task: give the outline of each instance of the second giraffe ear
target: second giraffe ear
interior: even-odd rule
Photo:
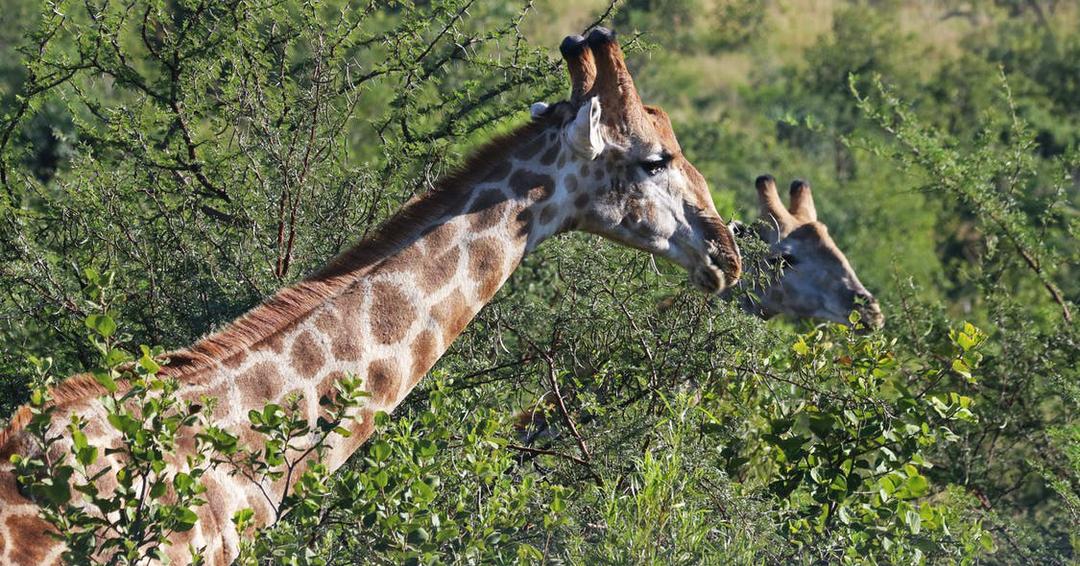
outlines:
[[[575,153],[589,160],[593,160],[604,150],[605,144],[602,137],[600,127],[601,108],[599,98],[594,96],[582,104],[574,120],[567,129],[567,140]]]

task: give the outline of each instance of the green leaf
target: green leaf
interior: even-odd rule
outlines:
[[[347,428],[340,426],[336,426],[332,431],[345,438],[350,437],[352,433]]]
[[[428,531],[422,527],[418,527],[410,532],[407,538],[407,541],[412,544],[422,544],[428,541],[430,538]]]
[[[137,363],[149,374],[155,374],[160,370],[160,366],[153,357],[150,350],[147,346],[143,345],[141,347],[142,355]]]
[[[846,505],[843,505],[838,508],[837,516],[842,523],[846,525],[850,525],[852,521],[852,516],[851,518],[850,512]]]
[[[97,447],[91,446],[84,446],[76,450],[76,459],[79,464],[85,467],[92,465],[96,460],[98,455],[98,451]]]
[[[234,513],[232,520],[233,522],[238,528],[249,523],[254,516],[254,510],[251,508],[243,508]]]
[[[414,498],[422,502],[426,503],[434,500],[436,494],[433,489],[422,480],[417,480],[412,483],[411,488]]]
[[[928,491],[929,487],[928,479],[921,475],[916,475],[908,478],[908,479],[905,483],[905,489],[910,497],[920,497]]]
[[[195,525],[198,520],[198,517],[193,510],[183,507],[175,508],[174,519],[176,522],[175,531],[184,532],[191,529]]]
[[[809,417],[809,428],[814,434],[823,439],[827,437],[835,423],[835,421],[831,415],[822,414]]]
[[[127,362],[132,359],[131,355],[127,352],[119,348],[114,348],[109,351],[105,358],[105,362],[108,367],[113,368],[119,365]]]
[[[962,332],[957,335],[957,344],[965,351],[970,349],[975,346],[977,342],[974,337],[965,332]]]
[[[78,428],[73,425],[71,435],[73,444],[76,449],[86,448],[88,444],[87,438],[85,434],[82,430]]]
[[[105,338],[109,338],[115,333],[117,326],[114,320],[106,314],[94,314],[88,316],[85,321],[86,326],[100,335]]]
[[[960,358],[953,360],[951,367],[958,374],[966,379],[971,379],[971,374],[970,367]]]
[[[787,418],[780,418],[778,419],[773,419],[770,423],[770,429],[774,435],[779,435],[788,431],[791,427],[795,419]]]
[[[94,371],[92,375],[96,382],[106,389],[107,392],[114,393],[117,391],[117,385],[110,372],[108,371]]]
[[[921,529],[921,516],[916,510],[909,510],[905,512],[904,520],[913,534],[918,535]]]
[[[194,486],[195,482],[191,475],[183,472],[179,472],[174,476],[173,481],[174,487],[178,493],[184,493],[191,489]]]
[[[380,440],[373,444],[370,449],[370,453],[373,459],[377,462],[382,462],[388,458],[392,450],[389,444]]]

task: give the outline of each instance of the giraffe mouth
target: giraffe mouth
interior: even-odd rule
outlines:
[[[875,301],[867,304],[857,306],[855,310],[859,312],[861,322],[865,330],[869,331],[874,330],[878,330],[884,327],[885,323],[885,318],[878,303]]]
[[[691,278],[695,286],[706,293],[717,293],[723,291],[736,282],[741,274],[740,252],[734,242],[731,243],[733,250],[726,249],[722,242],[709,242],[708,251],[705,255],[705,260],[694,273]]]
[[[711,254],[706,255],[706,260],[690,273],[690,282],[696,289],[709,294],[714,294],[726,290],[734,281],[722,266],[728,265],[719,254]]]
[[[713,238],[707,237],[701,239],[690,237],[676,238],[671,241],[674,257],[668,256],[687,270],[689,282],[698,290],[710,294],[723,292],[736,283],[741,274],[741,254],[732,237],[727,238],[719,237]],[[728,235],[725,225],[719,223]]]

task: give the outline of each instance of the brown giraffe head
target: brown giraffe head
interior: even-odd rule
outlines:
[[[832,239],[825,225],[818,221],[809,184],[798,179],[790,186],[790,206],[785,208],[778,194],[773,176],[758,177],[756,183],[761,217],[757,234],[770,245],[770,261],[781,261],[782,273],[764,289],[757,289],[758,300],[747,306],[752,311],[766,318],[782,313],[798,317],[813,317],[848,324],[851,311],[859,312],[862,323],[874,328],[882,327],[884,319],[877,300],[862,284],[845,256]]]
[[[613,32],[597,27],[587,37],[567,36],[560,48],[568,67],[572,84],[571,99],[549,106],[540,102],[532,107],[535,119],[566,116],[561,136],[571,150],[570,162],[561,167],[563,181],[574,194],[566,224],[671,260],[687,270],[692,284],[706,292],[719,292],[733,283],[741,273],[741,260],[734,239],[715,209],[705,180],[683,154],[666,114],[661,109],[642,104]]]

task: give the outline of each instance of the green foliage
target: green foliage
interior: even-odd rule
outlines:
[[[33,360],[39,372],[29,403],[33,416],[26,429],[36,446],[35,455],[13,457],[16,471],[27,492],[41,505],[43,517],[55,528],[56,536],[68,546],[64,559],[71,563],[87,563],[95,559],[120,564],[144,564],[160,557],[171,535],[192,529],[197,521],[196,509],[205,503],[200,478],[211,464],[203,445],[186,455],[184,471],[166,469],[169,460],[177,455],[179,437],[190,427],[207,425],[199,407],[176,397],[177,381],[156,376],[160,368],[154,358],[162,353],[141,345],[138,359],[124,349],[123,337],[117,336],[117,324],[110,315],[109,290],[114,278],[86,271],[92,314],[85,319],[91,341],[99,354],[99,368],[92,371],[93,378],[108,391],[102,402],[110,429],[104,437],[116,441],[97,446],[88,440],[86,418],[74,415],[65,429],[55,430],[53,419],[61,409],[51,403],[49,386],[54,383],[50,360]],[[104,490],[97,480],[110,471],[112,461],[117,463],[114,488]],[[201,560],[196,550],[191,549],[192,562]]]
[[[977,526],[948,525],[955,514],[948,505],[925,500],[931,489],[932,451],[935,445],[959,439],[950,428],[977,421],[970,397],[940,388],[953,373],[972,383],[981,356],[977,349],[985,336],[968,323],[963,329],[949,333],[955,349],[949,357],[928,361],[898,359],[891,349],[896,343],[879,336],[859,335],[840,325],[798,337],[789,356],[778,357],[770,371],[782,373],[805,390],[777,404],[766,428],[755,433],[770,448],[752,449],[745,457],[752,468],[770,470],[768,489],[783,501],[784,523],[789,539],[809,546],[819,552],[836,552],[829,560],[857,561],[876,556],[891,562],[919,562],[928,557],[955,553],[956,536],[981,536]]]
[[[1052,185],[1044,188],[1036,184],[1041,165],[1033,152],[1037,146],[1026,124],[1016,116],[1011,93],[1002,75],[1003,97],[1010,111],[1008,125],[997,124],[1000,114],[989,114],[986,125],[970,150],[956,150],[957,142],[921,124],[904,105],[877,80],[872,83],[881,101],[871,100],[860,93],[852,76],[851,89],[861,109],[895,139],[895,149],[886,150],[876,147],[907,166],[924,168],[930,181],[924,190],[937,192],[960,208],[961,215],[973,219],[985,234],[980,250],[982,270],[998,269],[997,264],[1022,260],[1058,305],[1066,322],[1072,322],[1071,312],[1055,279],[1068,280],[1070,264],[1067,259],[1080,254],[1074,243],[1060,237],[1061,233],[1074,234],[1079,226],[1075,217],[1068,209],[1064,182],[1069,178],[1068,163],[1057,172]],[[1044,245],[1048,241],[1058,242],[1068,248]],[[999,132],[1004,132],[1006,143],[998,143]],[[977,279],[978,274],[964,276]]]
[[[101,366],[89,373],[107,392],[101,400],[109,430],[88,435],[87,418],[73,414],[66,428],[54,431],[54,419],[65,414],[65,407],[51,403],[51,360],[32,359],[38,372],[29,403],[32,417],[26,429],[34,444],[32,455],[13,455],[18,480],[42,509],[42,514],[68,548],[63,559],[71,563],[143,564],[165,559],[164,550],[172,535],[192,529],[198,520],[197,509],[206,503],[201,476],[219,465],[252,481],[269,483],[284,478],[289,485],[294,475],[298,478],[292,492],[277,498],[276,516],[288,514],[291,521],[302,526],[312,521],[328,493],[329,470],[322,464],[328,439],[333,435],[349,436],[348,424],[365,393],[359,378],[346,377],[335,383],[333,393],[320,401],[324,411],[312,428],[292,398],[285,407],[271,403],[249,415],[251,429],[261,437],[260,451],[240,446],[236,436],[213,424],[214,398],[193,404],[177,395],[180,385],[175,379],[158,377],[163,350],[140,345],[138,358],[124,349],[127,336],[117,334],[118,325],[109,314],[113,275],[86,270],[89,310],[96,311],[85,320]],[[235,518],[242,533],[253,512],[248,508]],[[114,473],[115,485],[104,490],[98,480]],[[193,439],[194,449],[181,450],[181,438]],[[192,563],[201,563],[199,549],[189,548]]]
[[[263,532],[242,552],[241,564],[282,563],[325,564],[331,556],[338,563],[418,564],[436,561],[484,563],[534,560],[543,555],[536,545],[541,529],[559,524],[563,489],[550,485],[533,476],[514,473],[515,453],[506,450],[506,440],[501,434],[506,422],[490,409],[478,411],[463,419],[450,410],[448,395],[455,382],[442,375],[434,375],[428,390],[427,409],[393,421],[382,412],[374,419],[380,433],[347,468],[315,489],[302,482],[297,494],[311,507],[299,515],[294,508],[287,521]]]

